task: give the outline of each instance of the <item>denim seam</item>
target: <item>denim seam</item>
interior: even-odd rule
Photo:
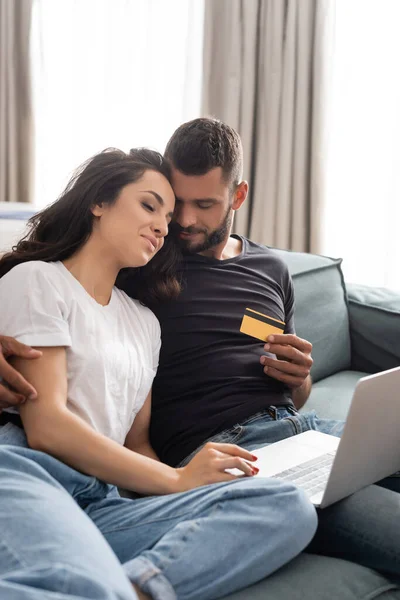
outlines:
[[[302,429],[300,425],[299,424],[298,420],[294,417],[288,416],[290,417],[286,417],[281,421],[285,420],[290,421],[292,424],[294,428],[295,432],[295,434],[300,434],[302,431]]]
[[[68,576],[69,574],[66,568],[64,563],[59,562],[55,562],[48,566],[46,564],[46,569],[50,568],[54,569],[59,566],[64,575],[62,583],[60,580],[60,588],[56,593],[56,597],[64,598],[64,594],[68,592]],[[10,554],[17,564],[9,573],[9,574],[15,571],[15,570],[19,571],[22,567],[26,569],[31,569],[31,565],[27,563],[17,555],[13,547],[3,539],[0,542],[0,547],[2,546]],[[35,565],[40,569],[42,564]],[[1,577],[7,579],[7,575],[4,575]]]
[[[0,546],[4,546],[3,547],[12,557],[18,564],[18,568],[23,567],[28,568],[28,564],[17,554],[13,546],[3,537],[3,538],[0,542]],[[4,536],[4,532],[2,532],[2,536]]]
[[[152,569],[150,569],[143,574],[140,578],[138,582],[138,586],[142,587],[146,584],[148,580],[157,575],[161,573],[159,568],[154,566]]]
[[[178,514],[175,514],[174,517],[168,517],[151,520],[141,521],[133,525],[133,527],[137,528],[143,526],[147,526],[154,523],[166,522],[170,520],[180,519],[191,515],[190,511]],[[131,523],[129,526],[115,528],[108,530],[102,529],[101,531],[103,535],[106,535],[114,533],[128,530],[133,528]]]
[[[146,526],[155,523],[166,522],[170,520],[174,520],[184,518],[193,514],[189,511],[174,515],[174,517],[169,517],[152,520],[140,521],[139,523],[133,524],[135,528],[142,526]],[[127,530],[132,529],[132,523],[131,525],[123,527],[116,528],[109,530],[102,529],[102,534],[105,535],[111,534],[115,532],[118,532]],[[202,517],[208,517],[213,512],[202,512]],[[212,508],[217,509],[223,500],[221,499],[220,503],[219,503]],[[222,496],[229,495],[230,491],[226,490],[226,491]]]
[[[220,437],[218,436],[227,435],[225,436],[231,439],[230,443],[234,443],[239,439],[242,434],[243,430],[243,426],[242,426],[238,424],[233,427],[220,433],[213,436],[214,439]]]
[[[138,576],[133,575],[130,568],[126,574],[131,582],[139,586],[142,591],[147,594],[150,593],[152,598],[162,600],[165,590],[165,586],[169,587],[169,596],[176,598],[175,592],[171,583],[161,570],[161,569],[152,563],[149,559],[138,557],[140,563],[144,564],[146,568],[144,572]],[[156,579],[156,586],[158,581],[162,583],[163,589],[163,596],[160,595],[152,583],[152,579]],[[130,563],[134,562],[138,559],[134,559]]]
[[[90,490],[96,486],[99,481],[97,478],[94,478],[94,480],[79,492],[73,495],[73,497],[75,501],[83,495],[90,491]]]
[[[58,565],[61,569],[61,573],[65,574],[64,575],[63,581],[61,587],[61,592],[64,594],[68,592],[69,590],[69,586],[70,588],[68,578],[69,574],[67,569],[66,569],[64,564],[58,562],[54,564],[54,566]]]
[[[178,553],[177,551],[182,543],[185,544],[188,542],[189,537],[192,533],[197,531],[199,527],[198,521],[196,518],[190,525],[183,535],[181,535],[178,543],[173,546],[160,564],[160,569],[164,570],[167,566],[169,562],[178,560],[179,556],[182,552],[181,549]]]
[[[194,519],[189,528],[181,537],[181,541],[185,544],[187,543],[189,535],[197,530],[199,526],[198,521],[200,519]],[[161,562],[159,568],[163,570],[167,568],[169,562],[178,560],[180,554],[174,554],[170,552]],[[207,517],[214,514],[222,509],[223,501],[222,500],[212,507],[212,510],[208,511],[201,518]],[[227,490],[223,496],[229,496],[229,491]],[[183,551],[181,549],[180,553]],[[179,543],[178,546],[179,549]],[[176,545],[175,548],[176,551]]]

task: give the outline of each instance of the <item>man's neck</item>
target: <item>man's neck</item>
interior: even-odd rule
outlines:
[[[216,259],[217,260],[225,260],[233,258],[239,255],[242,251],[242,243],[241,239],[238,239],[230,236],[230,237],[219,245],[199,253],[200,255]]]

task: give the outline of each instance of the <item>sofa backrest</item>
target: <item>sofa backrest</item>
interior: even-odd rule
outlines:
[[[311,374],[315,382],[339,371],[350,368],[351,360],[350,345],[349,322],[345,288],[341,267],[341,260],[318,255],[282,250],[273,248],[287,264],[293,279],[295,291],[295,322],[296,332],[298,336],[308,340],[314,345],[312,354],[314,361]]]

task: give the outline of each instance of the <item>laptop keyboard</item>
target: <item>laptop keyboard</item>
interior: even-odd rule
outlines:
[[[276,474],[271,477],[290,481],[305,491],[310,497],[319,492],[325,489],[329,476],[335,455],[335,453],[326,453],[326,454]]]

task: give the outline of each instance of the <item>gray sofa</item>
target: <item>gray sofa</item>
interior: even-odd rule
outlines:
[[[357,285],[345,285],[341,269],[341,261],[321,256],[279,250],[275,250],[288,264],[293,278],[296,296],[296,310],[295,314],[297,334],[313,343],[313,390],[304,410],[315,409],[320,417],[345,419],[356,382],[364,375],[400,365],[400,295],[388,290]],[[371,570],[343,560],[304,553],[264,581],[226,597],[226,600],[370,600],[378,598],[382,600],[400,599],[400,588],[381,575]]]

